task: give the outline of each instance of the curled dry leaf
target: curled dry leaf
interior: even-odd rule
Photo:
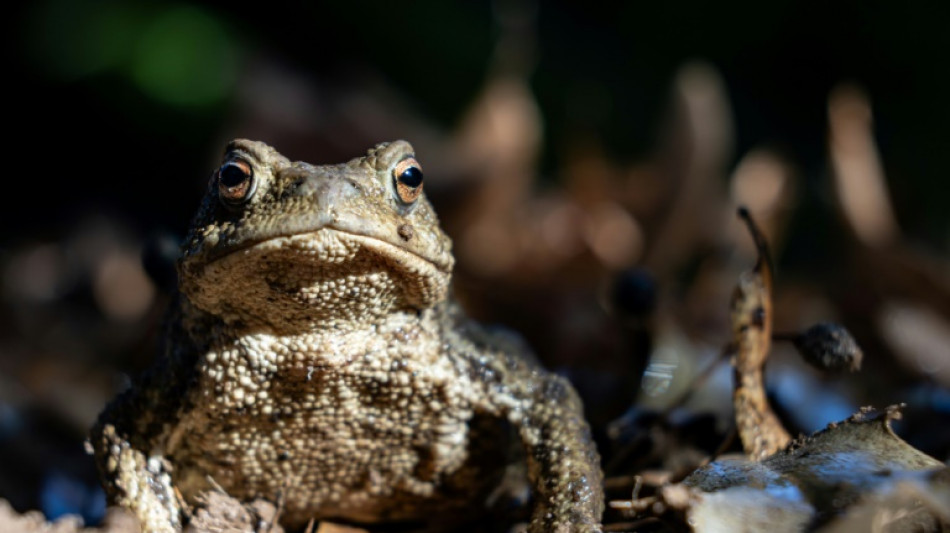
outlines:
[[[734,351],[733,361],[735,382],[733,398],[737,428],[745,451],[752,459],[762,459],[787,446],[792,439],[769,406],[765,393],[763,369],[771,347],[772,325],[772,266],[766,241],[746,209],[740,209],[738,214],[746,224],[755,242],[758,253],[758,259],[753,269],[741,275],[732,298],[730,316],[733,333],[732,347]]]
[[[655,496],[630,502],[612,502],[612,507],[623,509],[632,514],[645,512],[661,514],[675,529],[686,529],[700,533],[719,532],[799,532],[827,525],[838,527],[835,531],[858,531],[844,528],[834,519],[866,521],[867,502],[884,501],[892,503],[888,495],[907,493],[909,485],[921,493],[946,494],[945,465],[912,447],[892,432],[891,421],[900,417],[899,406],[892,406],[882,411],[865,409],[843,422],[835,423],[807,438],[800,438],[781,451],[763,460],[725,459],[711,463],[695,471],[680,484],[663,487]],[[880,531],[938,531],[950,525],[945,511],[916,499],[903,498],[899,509],[888,515],[888,526]]]
[[[912,478],[911,472],[944,467],[942,463],[913,448],[893,432],[890,422],[900,416],[899,407],[891,406],[882,412],[863,410],[842,423],[834,423],[810,437],[798,439],[787,448],[759,462],[721,460],[699,469],[682,482],[686,486],[706,494],[697,500],[687,514],[696,531],[720,531],[727,524],[734,524],[732,531],[802,531],[806,526],[826,523],[866,497],[882,491],[891,490],[896,483]]]
[[[930,470],[910,473],[904,479],[879,489],[848,510],[844,516],[836,520],[823,530],[827,533],[861,533],[869,531],[885,531],[889,532],[904,531],[946,531],[950,520],[950,467],[934,471]]]

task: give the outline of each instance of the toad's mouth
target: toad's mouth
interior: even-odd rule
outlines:
[[[322,312],[347,314],[359,309],[373,307],[378,311],[400,306],[423,308],[445,299],[451,273],[432,261],[414,252],[377,238],[329,228],[322,228],[316,231],[271,237],[230,251],[196,269],[188,270],[183,263],[181,290],[200,307],[215,313],[222,309],[297,309],[313,318]]]
[[[286,246],[304,252],[319,251],[321,247],[332,251],[334,241],[352,240],[363,244],[381,255],[400,259],[408,263],[424,262],[447,274],[452,270],[454,262],[448,249],[418,233],[414,237],[432,245],[419,248],[427,252],[418,251],[396,237],[397,231],[389,231],[393,236],[389,239],[386,232],[357,220],[353,221],[342,217],[330,222],[302,217],[281,223],[283,229],[254,237],[245,234],[240,227],[228,237],[216,238],[211,234],[207,238],[212,244],[204,250],[193,253],[186,253],[182,263],[206,267],[220,261],[261,248]],[[313,254],[316,261],[321,259],[320,254]]]
[[[208,265],[227,260],[254,255],[258,253],[279,250],[283,250],[311,258],[314,262],[331,264],[343,262],[351,258],[359,248],[375,252],[381,257],[391,258],[397,265],[428,264],[434,269],[445,271],[449,268],[445,265],[441,265],[429,258],[376,237],[328,227],[324,227],[309,232],[277,235],[246,243],[239,247],[224,251],[209,261]]]

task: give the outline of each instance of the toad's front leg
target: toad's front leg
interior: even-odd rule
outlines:
[[[96,453],[96,459],[111,503],[127,508],[139,519],[143,533],[174,533],[182,530],[179,503],[172,485],[171,477],[160,456],[149,456],[141,450],[134,447],[124,435],[113,424],[106,423],[95,426],[90,438]]]
[[[178,495],[173,486],[170,469],[163,456],[169,430],[189,407],[188,392],[195,380],[195,370],[200,354],[208,351],[205,343],[195,343],[190,339],[207,337],[207,323],[189,307],[190,320],[171,320],[164,336],[166,341],[154,366],[136,380],[130,388],[111,402],[100,415],[89,436],[99,473],[110,503],[120,505],[131,510],[141,522],[143,533],[174,533],[182,530],[182,511]],[[177,305],[188,306],[187,302],[181,300],[172,307],[179,313]]]
[[[583,417],[581,403],[575,391],[563,378],[549,374],[540,385],[533,388],[533,396],[527,399],[527,405],[518,421],[518,412],[512,415],[513,421],[520,426],[520,434],[527,453],[529,476],[536,500],[529,528],[530,533],[553,532],[593,532],[601,530],[600,522],[604,507],[603,478],[598,455],[587,424]]]

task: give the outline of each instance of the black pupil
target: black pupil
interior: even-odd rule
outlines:
[[[403,171],[399,178],[401,183],[411,188],[415,188],[421,185],[423,180],[423,175],[421,170],[416,167],[410,167]]]
[[[249,176],[235,163],[229,163],[224,165],[220,171],[220,183],[229,188],[241,185]]]

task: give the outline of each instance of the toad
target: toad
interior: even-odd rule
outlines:
[[[383,143],[345,164],[321,166],[291,161],[264,143],[236,139],[228,145],[222,165],[216,170],[183,245],[178,265],[179,291],[169,313],[157,362],[104,410],[89,438],[110,501],[131,509],[148,532],[177,532],[187,524],[186,511],[204,492],[221,489],[244,502],[260,498],[281,503],[280,523],[293,530],[313,519],[334,519],[358,524],[421,523],[436,528],[481,515],[512,461],[523,461],[533,496],[529,531],[598,531],[603,502],[600,462],[577,395],[566,380],[545,370],[509,336],[487,329],[467,318],[449,294],[453,260],[451,245],[423,191],[423,171],[409,142]]]

